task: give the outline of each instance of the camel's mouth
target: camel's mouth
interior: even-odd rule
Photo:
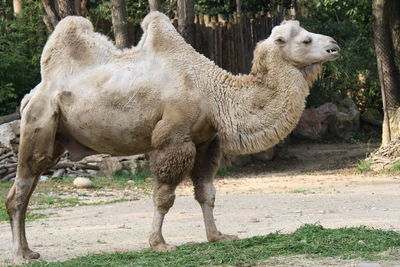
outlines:
[[[338,45],[334,44],[332,45],[325,50],[328,54],[329,56],[329,60],[333,60],[337,59],[340,55],[340,47]]]

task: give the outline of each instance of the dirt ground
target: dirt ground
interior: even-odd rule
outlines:
[[[225,233],[236,234],[241,238],[267,234],[275,231],[290,232],[304,224],[318,222],[325,227],[337,227],[365,225],[383,229],[400,231],[400,175],[369,172],[365,174],[356,173],[354,169],[359,159],[375,148],[376,144],[321,144],[306,145],[302,144],[290,147],[289,154],[297,157],[250,166],[230,176],[216,180],[217,195],[215,212],[217,225]],[[147,238],[150,231],[153,208],[150,196],[144,196],[139,200],[105,205],[76,207],[59,209],[49,209],[44,212],[57,213],[47,218],[27,223],[27,234],[31,248],[41,253],[43,259],[49,261],[64,260],[92,253],[99,253],[136,250],[148,247]],[[186,181],[177,190],[178,196],[174,206],[166,217],[164,233],[167,242],[178,245],[190,242],[205,242],[205,236],[201,210],[193,198],[193,190],[190,182]],[[296,257],[270,259],[263,265],[274,266],[400,266],[400,261],[396,262],[383,261],[374,264],[359,260],[341,261],[334,259],[311,260],[300,256]],[[10,263],[11,237],[8,223],[2,222],[0,226],[0,265]]]

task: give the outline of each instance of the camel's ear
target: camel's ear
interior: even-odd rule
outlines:
[[[283,46],[286,42],[286,40],[283,36],[280,36],[276,37],[274,42],[279,46]]]

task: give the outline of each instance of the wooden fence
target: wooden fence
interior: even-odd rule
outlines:
[[[280,24],[282,17],[272,17],[266,14],[259,14],[254,16],[248,16],[236,17],[230,21],[225,20],[222,16],[215,17],[211,17],[207,15],[197,16],[195,22],[195,46],[196,50],[213,60],[219,66],[233,73],[247,73],[250,71],[254,48],[259,41],[267,38],[270,34],[273,27]]]
[[[283,14],[273,16],[263,13],[255,15],[244,15],[240,17],[236,16],[231,20],[227,20],[221,15],[217,16],[201,15],[195,17],[195,23],[194,38],[195,42],[194,46],[196,50],[212,60],[221,67],[233,73],[249,73],[253,56],[253,52],[256,45],[259,41],[267,38],[270,34],[273,27],[280,24],[283,18]],[[142,34],[141,29],[139,25],[128,24],[128,29],[131,43],[137,43]],[[176,27],[177,25],[177,18],[171,20]]]

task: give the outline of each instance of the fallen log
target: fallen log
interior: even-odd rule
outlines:
[[[381,128],[383,124],[383,122],[379,120],[374,119],[366,117],[366,116],[361,115],[360,117],[361,121],[365,122],[374,126],[380,127]]]
[[[82,163],[64,162],[60,162],[50,169],[60,169],[64,168],[79,169],[84,169],[99,170],[99,166],[86,164]]]
[[[5,159],[14,155],[14,153],[12,152],[10,152],[4,155],[0,156],[0,161]]]
[[[14,173],[10,173],[5,176],[4,177],[0,179],[0,182],[3,182],[11,180],[11,179],[16,177],[16,172],[12,172]]]
[[[0,125],[6,123],[16,120],[19,120],[20,118],[20,116],[18,112],[14,112],[16,113],[8,114],[10,115],[0,116]]]

